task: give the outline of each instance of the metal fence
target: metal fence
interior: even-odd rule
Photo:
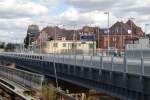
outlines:
[[[121,57],[109,56],[102,56],[104,55],[99,56],[83,55],[69,55],[53,54],[47,54],[49,55],[44,55],[43,60],[44,61],[50,61],[58,63],[62,63],[72,65],[87,67],[102,69],[107,70],[113,71],[126,72],[124,73],[138,74],[148,76],[150,76],[150,58],[133,58],[129,58],[125,56]]]
[[[128,73],[137,74],[148,76],[150,76],[150,56],[146,55],[147,53],[148,52],[144,52],[139,54],[139,52],[137,52],[137,54],[134,52],[128,52],[128,51],[123,55],[125,56],[120,56],[108,55],[110,56],[104,55],[86,55],[66,54],[31,54],[23,53],[25,54],[17,53],[2,53],[0,54],[5,56],[9,55],[11,57],[19,57],[25,59],[33,59],[45,61],[52,62],[61,63],[78,66],[88,67],[107,70],[114,71],[116,71]],[[32,56],[36,56],[37,57],[32,57]],[[38,59],[41,58],[43,59]]]
[[[0,66],[0,76],[4,78],[8,78],[7,79],[15,82],[22,86],[26,87],[33,90],[40,90],[42,88],[42,84],[44,77],[41,75],[25,71],[17,69],[5,67],[6,66]]]

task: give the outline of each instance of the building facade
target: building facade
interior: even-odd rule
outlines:
[[[72,54],[76,53],[77,54],[90,54],[94,53],[92,52],[96,50],[96,42],[90,41],[85,41],[87,42],[83,41],[79,41],[63,40],[53,40],[51,41],[47,41],[44,46],[44,48],[43,48],[45,53],[58,53],[60,54],[64,53],[62,54],[67,53],[68,55],[68,53]]]
[[[102,29],[98,27],[93,27],[85,26],[80,29],[76,30],[69,30],[57,27],[47,27],[41,30],[39,34],[35,36],[34,44],[38,46],[44,47],[42,46],[46,43],[44,42],[55,40],[62,40],[62,38],[64,38],[69,41],[74,40],[78,41],[82,41],[81,36],[85,37],[89,37],[93,35],[94,37],[91,41],[95,41],[96,47],[98,49],[110,49],[124,50],[126,44],[133,43],[133,41],[138,40],[139,38],[144,36],[144,33],[141,28],[134,24],[134,22],[130,20],[129,19],[126,23],[122,22],[117,22],[109,28],[109,35],[108,33],[108,29]],[[89,41],[84,41],[87,42]]]
[[[131,43],[136,40],[145,35],[144,34],[144,33],[141,28],[137,26],[130,20],[125,23],[121,22],[117,22],[113,25],[111,26],[109,30],[109,35],[108,33],[108,29],[101,29],[100,32],[99,43],[101,44],[99,44],[101,49],[109,49],[107,48],[115,50],[117,49],[118,50],[123,50],[125,49],[125,45]]]

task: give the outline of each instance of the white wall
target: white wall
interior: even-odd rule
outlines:
[[[140,40],[139,38],[139,43],[133,44],[128,44],[126,45],[126,49],[129,50],[142,49],[150,49],[149,38],[141,38]]]
[[[48,53],[54,53],[55,51],[55,53],[70,52],[74,50],[74,48],[72,48],[72,43],[73,45],[74,41],[49,41],[46,43],[46,47],[44,49],[45,52]],[[93,50],[93,48],[89,48],[91,47],[88,45],[92,44],[93,46],[93,41],[87,41],[83,43],[82,41],[76,41],[76,51],[88,53],[90,50]],[[96,42],[94,42],[94,46],[94,50],[96,50]],[[57,47],[55,47],[53,46],[55,42],[56,44],[57,42]],[[63,44],[67,44],[66,45],[64,48]]]

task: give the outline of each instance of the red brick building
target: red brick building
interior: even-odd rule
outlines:
[[[137,26],[130,20],[129,20],[125,23],[121,22],[117,22],[113,25],[110,27],[109,32],[109,38],[108,35],[108,30],[106,29],[101,29],[100,31],[100,35],[99,39],[100,37],[99,43],[101,44],[99,44],[101,49],[106,49],[108,48],[108,44],[110,49],[123,49],[125,48],[125,44],[128,43],[130,43],[135,40],[139,38],[140,37],[144,36],[144,33],[141,28]],[[108,42],[109,40],[109,43]]]
[[[80,40],[80,35],[87,34],[93,34],[95,35],[95,39],[97,46],[97,48],[103,49],[107,49],[108,47],[108,40],[109,42],[109,47],[112,49],[124,49],[126,43],[130,43],[135,40],[139,38],[140,37],[144,36],[144,33],[141,28],[136,25],[130,20],[129,19],[126,23],[120,22],[116,22],[115,24],[110,27],[109,32],[109,40],[108,37],[108,30],[106,29],[101,29],[98,27],[93,27],[85,26],[81,29],[76,30],[72,30],[62,29],[58,27],[47,27],[41,30],[40,34],[38,34],[35,38],[36,45],[37,44],[41,44],[39,43],[44,42],[48,40],[50,39],[48,38],[54,39],[55,37],[55,32],[56,34],[56,40],[60,40],[63,36],[64,38],[65,36],[66,40],[73,40],[74,38],[74,31],[76,35],[75,39],[78,40]]]

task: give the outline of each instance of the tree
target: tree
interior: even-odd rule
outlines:
[[[6,51],[14,51],[15,47],[15,44],[9,43],[8,43],[5,48]]]
[[[5,47],[5,42],[2,42],[0,45],[0,49],[4,49]]]
[[[51,85],[45,85],[42,87],[41,94],[41,100],[57,100],[57,96],[56,91],[53,85],[49,84]]]

